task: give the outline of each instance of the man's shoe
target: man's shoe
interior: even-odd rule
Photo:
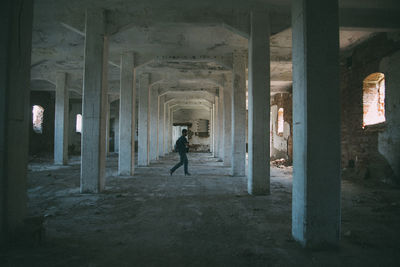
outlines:
[[[185,172],[185,176],[191,176],[191,174],[187,172],[186,174]]]
[[[172,170],[169,170],[170,176],[172,176],[173,172]]]

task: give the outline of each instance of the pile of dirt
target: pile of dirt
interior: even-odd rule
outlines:
[[[273,160],[269,163],[271,163],[271,167],[272,166],[280,168],[291,166],[292,163],[288,160],[283,158],[279,159]]]

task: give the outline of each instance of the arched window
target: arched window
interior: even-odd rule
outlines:
[[[81,133],[82,131],[82,116],[81,114],[77,114],[76,117],[76,132]]]
[[[372,125],[380,123],[385,122],[385,78],[383,73],[373,73],[368,76],[364,79],[363,86],[363,128],[368,125]]]
[[[37,133],[41,134],[42,132],[43,117],[44,113],[44,108],[38,105],[34,105],[32,109],[32,114],[33,130]]]
[[[284,110],[283,108],[279,108],[278,113],[278,134],[279,134],[283,133],[284,129]]]

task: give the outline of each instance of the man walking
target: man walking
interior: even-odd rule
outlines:
[[[180,166],[184,165],[184,171],[185,175],[190,175],[190,173],[188,171],[188,162],[187,155],[186,155],[189,145],[189,144],[186,138],[188,132],[187,129],[183,129],[182,131],[182,135],[176,142],[176,149],[179,153],[180,157],[180,162],[175,165],[171,170],[170,168],[170,175],[172,175],[174,171],[180,167]]]

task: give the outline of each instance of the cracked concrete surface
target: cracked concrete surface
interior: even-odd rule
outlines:
[[[107,167],[107,185],[104,194],[79,194],[79,158],[73,158],[68,166],[55,169],[50,162],[30,163],[28,205],[31,214],[45,214],[46,238],[40,246],[15,246],[0,254],[0,265],[6,266],[198,266],[397,266],[400,261],[399,248],[400,198],[396,189],[383,185],[358,185],[348,181],[342,181],[342,235],[341,248],[336,250],[318,251],[305,250],[291,238],[291,167],[271,167],[271,195],[254,197],[247,194],[245,177],[230,177],[228,168],[206,153],[189,153],[189,166],[192,176],[184,176],[181,168],[171,177],[167,171],[178,159],[178,154],[170,154],[149,167],[137,168],[136,176],[117,176],[117,155],[108,156]]]

